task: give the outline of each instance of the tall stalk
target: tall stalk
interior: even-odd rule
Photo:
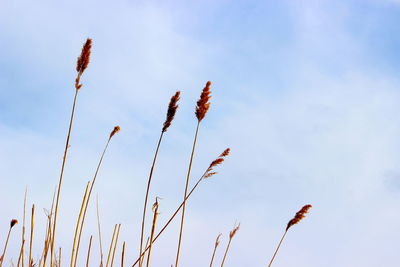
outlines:
[[[82,49],[81,55],[78,59],[76,68],[77,72],[77,76],[75,82],[75,93],[72,108],[69,124],[64,153],[60,173],[59,181],[57,187],[57,194],[55,208],[53,227],[52,235],[51,250],[51,266],[55,265],[54,264],[54,258],[55,254],[54,247],[56,234],[57,220],[58,211],[61,189],[65,165],[66,164],[67,154],[69,147],[70,138],[72,130],[72,126],[74,118],[77,96],[79,91],[82,86],[80,83],[80,79],[83,73],[87,67],[89,63],[92,43],[92,39],[87,39]]]
[[[142,253],[143,247],[144,234],[145,226],[145,222],[147,207],[149,193],[154,169],[158,155],[158,153],[164,134],[167,130],[171,124],[173,120],[177,110],[178,106],[177,104],[180,98],[180,91],[177,91],[171,98],[168,108],[166,119],[163,126],[157,145],[153,160],[148,179],[145,197],[143,211],[141,227],[140,244],[140,250],[139,255],[143,254]],[[142,261],[140,261],[139,266],[142,267]]]
[[[88,248],[87,256],[86,265],[86,267],[89,267],[90,253],[91,252],[92,238],[93,237],[91,234]]]
[[[221,265],[221,267],[223,267],[228,254],[229,249],[233,238],[236,234],[239,229],[240,225],[240,224],[236,226],[235,226],[229,234],[229,239],[224,255]]]
[[[35,206],[33,203],[32,207],[31,220],[30,238],[29,255],[29,267],[32,266],[33,266],[32,251],[33,244],[34,232],[34,222],[35,210]]]
[[[98,197],[97,195],[96,203],[97,219],[98,231],[99,237],[99,241],[100,257],[100,267],[103,267],[103,254],[102,239],[101,234],[100,219],[99,210]]]
[[[219,240],[222,234],[219,234],[216,239],[212,255],[210,263],[210,267],[212,267],[216,252],[217,248],[218,247],[220,242]]]
[[[148,267],[150,266],[150,262],[152,247],[152,241],[154,236],[154,232],[155,232],[157,218],[159,213],[158,212],[159,204],[157,198],[154,204],[153,205],[153,211],[154,213],[152,226],[151,233],[150,237],[148,254],[146,267]]]
[[[191,170],[192,166],[197,139],[200,123],[204,118],[210,106],[209,99],[211,98],[210,94],[211,92],[210,90],[211,82],[208,81],[201,94],[200,98],[197,102],[196,111],[195,113],[198,121],[196,128],[195,136],[194,138],[191,155],[186,179],[184,195],[183,200],[182,214],[181,218],[178,245],[176,256],[175,267],[178,267],[182,239],[184,224],[185,213],[186,207],[186,199],[188,191],[188,187],[189,183]]]

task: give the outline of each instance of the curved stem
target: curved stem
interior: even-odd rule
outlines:
[[[268,265],[268,267],[270,267],[272,264],[274,260],[281,245],[287,233],[287,230],[286,230],[283,235],[276,249],[270,262]]]

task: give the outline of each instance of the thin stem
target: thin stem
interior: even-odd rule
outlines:
[[[174,213],[163,227],[158,233],[152,241],[153,244],[158,238],[166,229],[173,220],[175,217],[179,212],[183,206],[183,201]],[[186,197],[185,201],[187,201],[187,200],[198,186],[203,179],[205,174],[205,172],[193,187]],[[140,258],[143,257],[143,256],[149,248],[149,246],[146,246],[146,248],[142,253],[141,257],[137,258],[136,260],[132,266],[133,267],[139,262]]]
[[[198,121],[195,134],[189,165],[187,176],[186,180],[184,197],[182,211],[182,215],[181,219],[179,236],[177,252],[176,256],[175,267],[178,267],[182,237],[183,233],[184,221],[186,206],[186,199],[187,195],[190,176],[194,155],[197,139],[200,122],[201,121]]]
[[[110,246],[107,258],[106,267],[110,266],[109,265],[110,257],[111,255],[114,242],[114,240],[117,228],[117,223],[114,227],[114,229],[111,242],[110,245]]]
[[[74,236],[72,249],[70,263],[70,267],[74,266],[75,260],[76,262],[75,256],[76,244],[78,236],[78,232],[80,225],[82,217],[82,215],[86,201],[89,187],[90,183],[90,180],[87,184],[83,198],[79,214],[76,225],[75,232]]]
[[[121,267],[124,267],[124,263],[125,253],[125,242],[123,242],[122,252],[121,261]]]
[[[90,238],[88,250],[87,254],[86,267],[89,267],[90,251],[91,251],[92,239],[93,236],[91,234]]]
[[[216,252],[217,248],[219,244],[219,239],[221,235],[220,233],[217,237],[213,251],[212,256],[210,263],[210,267],[212,267]]]
[[[110,267],[112,267],[114,262],[115,254],[118,241],[119,233],[120,233],[121,223],[120,225],[119,223],[117,232],[114,246],[113,251],[111,263]]]
[[[103,267],[103,250],[102,246],[101,229],[100,224],[99,207],[98,200],[98,196],[97,194],[96,205],[97,215],[98,231],[99,237],[99,241],[100,247],[99,245],[100,251],[100,267]]]
[[[106,144],[102,153],[95,172],[90,188],[85,205],[81,223],[77,245],[75,258],[74,267],[76,267],[76,260],[78,257],[80,242],[82,234],[84,224],[88,206],[92,192],[98,173],[103,160],[105,154],[109,145],[110,141],[112,137],[110,136],[108,139]]]
[[[271,260],[268,265],[268,267],[270,267],[272,264],[274,260],[281,245],[287,233],[287,231],[286,229],[275,251]]]
[[[74,116],[77,97],[79,89],[76,89],[75,92],[72,109],[71,114],[66,142],[62,163],[59,180],[57,193],[55,209],[54,218],[52,238],[51,247],[51,266],[53,266],[54,260],[54,246],[56,234],[57,218],[58,212],[58,208],[60,196],[63,177],[65,165],[67,157],[67,152],[68,152],[71,133]],[[78,77],[79,79],[79,74]]]
[[[232,239],[231,237],[228,242],[228,244],[225,251],[223,259],[221,265],[221,267],[223,267],[224,264],[229,250]]]
[[[156,224],[157,219],[158,215],[158,207],[159,209],[158,203],[156,198],[155,208],[154,209],[154,214],[152,226],[150,238],[148,254],[146,267],[149,267],[150,265],[150,260],[152,248],[152,242],[154,235]]]
[[[22,267],[24,267],[24,251],[25,241],[26,217],[26,206],[27,192],[28,188],[26,186],[24,197],[24,202],[23,219],[22,236],[22,251],[21,255],[22,255],[21,259]],[[18,266],[19,267],[19,263]]]
[[[61,263],[62,253],[62,249],[63,248],[59,247],[59,252],[58,263],[58,267],[61,267]]]
[[[22,258],[24,243],[25,245],[25,240],[23,240],[21,246],[20,252],[18,260],[17,267],[20,267],[21,262]]]
[[[5,259],[5,255],[8,244],[11,231],[12,227],[10,227],[8,232],[6,242],[4,247],[3,252],[1,256],[0,263],[0,267],[1,267]]]
[[[34,234],[34,220],[35,206],[33,203],[32,207],[31,220],[31,226],[30,239],[29,256],[29,266],[33,266],[32,251],[33,242]]]
[[[164,132],[162,131],[160,135],[156,149],[153,160],[149,176],[147,185],[145,198],[144,203],[142,221],[141,228],[140,247],[140,251],[139,255],[142,255],[143,247],[144,231],[145,225],[145,221],[147,206],[148,198],[151,182],[155,164],[157,159],[158,153],[163,136]],[[142,267],[142,261],[140,261],[139,266],[140,267]]]

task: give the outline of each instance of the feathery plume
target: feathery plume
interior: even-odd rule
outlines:
[[[296,214],[293,219],[290,220],[287,225],[286,230],[286,232],[289,228],[298,223],[305,217],[305,215],[312,206],[313,205],[307,205],[303,206]]]
[[[109,138],[111,139],[115,134],[119,132],[121,128],[119,127],[121,126],[115,126],[111,133],[110,134]]]
[[[199,100],[198,99],[195,113],[197,118],[199,122],[203,120],[210,106],[210,102],[209,101],[211,97],[211,93],[210,89],[211,83],[209,80],[206,84],[206,86],[204,87]]]
[[[233,226],[235,227],[230,231],[229,235],[229,239],[228,244],[225,251],[223,259],[221,265],[221,267],[223,267],[226,260],[227,256],[231,243],[231,242],[233,238],[236,234],[240,227],[240,222],[237,226]]]
[[[218,157],[218,158],[211,162],[211,163],[205,173],[204,178],[208,178],[216,174],[218,172],[213,172],[214,167],[215,167],[219,165],[224,162],[226,156],[228,156],[230,152],[230,148],[226,148]]]
[[[231,230],[229,234],[229,238],[232,239],[236,234],[240,227],[240,223],[235,227],[233,227],[235,228]]]
[[[166,119],[163,125],[162,132],[166,132],[169,127],[171,124],[172,120],[173,120],[175,115],[178,108],[178,104],[177,104],[180,99],[180,91],[177,91],[171,98],[168,108]]]
[[[84,72],[88,65],[90,60],[91,49],[92,45],[92,39],[88,38],[83,46],[81,54],[78,58],[77,60],[77,64],[76,69],[79,74],[81,74]]]

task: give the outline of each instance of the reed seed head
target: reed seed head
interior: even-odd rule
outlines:
[[[229,234],[229,238],[232,239],[236,234],[240,227],[240,223],[232,229]]]
[[[203,120],[210,106],[210,102],[209,101],[211,97],[211,93],[210,89],[211,83],[209,80],[206,84],[206,86],[204,87],[199,100],[198,99],[195,113],[197,118],[199,122]]]
[[[288,223],[286,229],[286,231],[291,227],[296,224],[300,222],[305,216],[305,215],[309,210],[309,209],[313,206],[308,204],[308,205],[303,206],[296,214]]]
[[[173,120],[175,115],[178,108],[178,104],[177,104],[180,98],[180,91],[177,91],[171,98],[168,108],[166,119],[163,125],[162,132],[166,132],[168,128],[171,124],[172,120]]]
[[[18,220],[16,219],[12,219],[10,223],[10,228],[14,227],[17,223],[18,225]]]
[[[228,156],[230,152],[230,148],[227,148],[220,154],[218,158],[211,162],[211,163],[205,173],[204,178],[208,178],[216,174],[218,172],[213,172],[214,167],[218,166],[219,165],[224,162],[226,156]]]
[[[90,60],[91,49],[92,45],[92,39],[88,38],[83,46],[81,53],[77,60],[77,64],[76,69],[79,75],[80,75],[84,72],[88,65]]]
[[[120,126],[115,126],[111,133],[110,134],[109,138],[111,139],[114,135],[120,131]]]

